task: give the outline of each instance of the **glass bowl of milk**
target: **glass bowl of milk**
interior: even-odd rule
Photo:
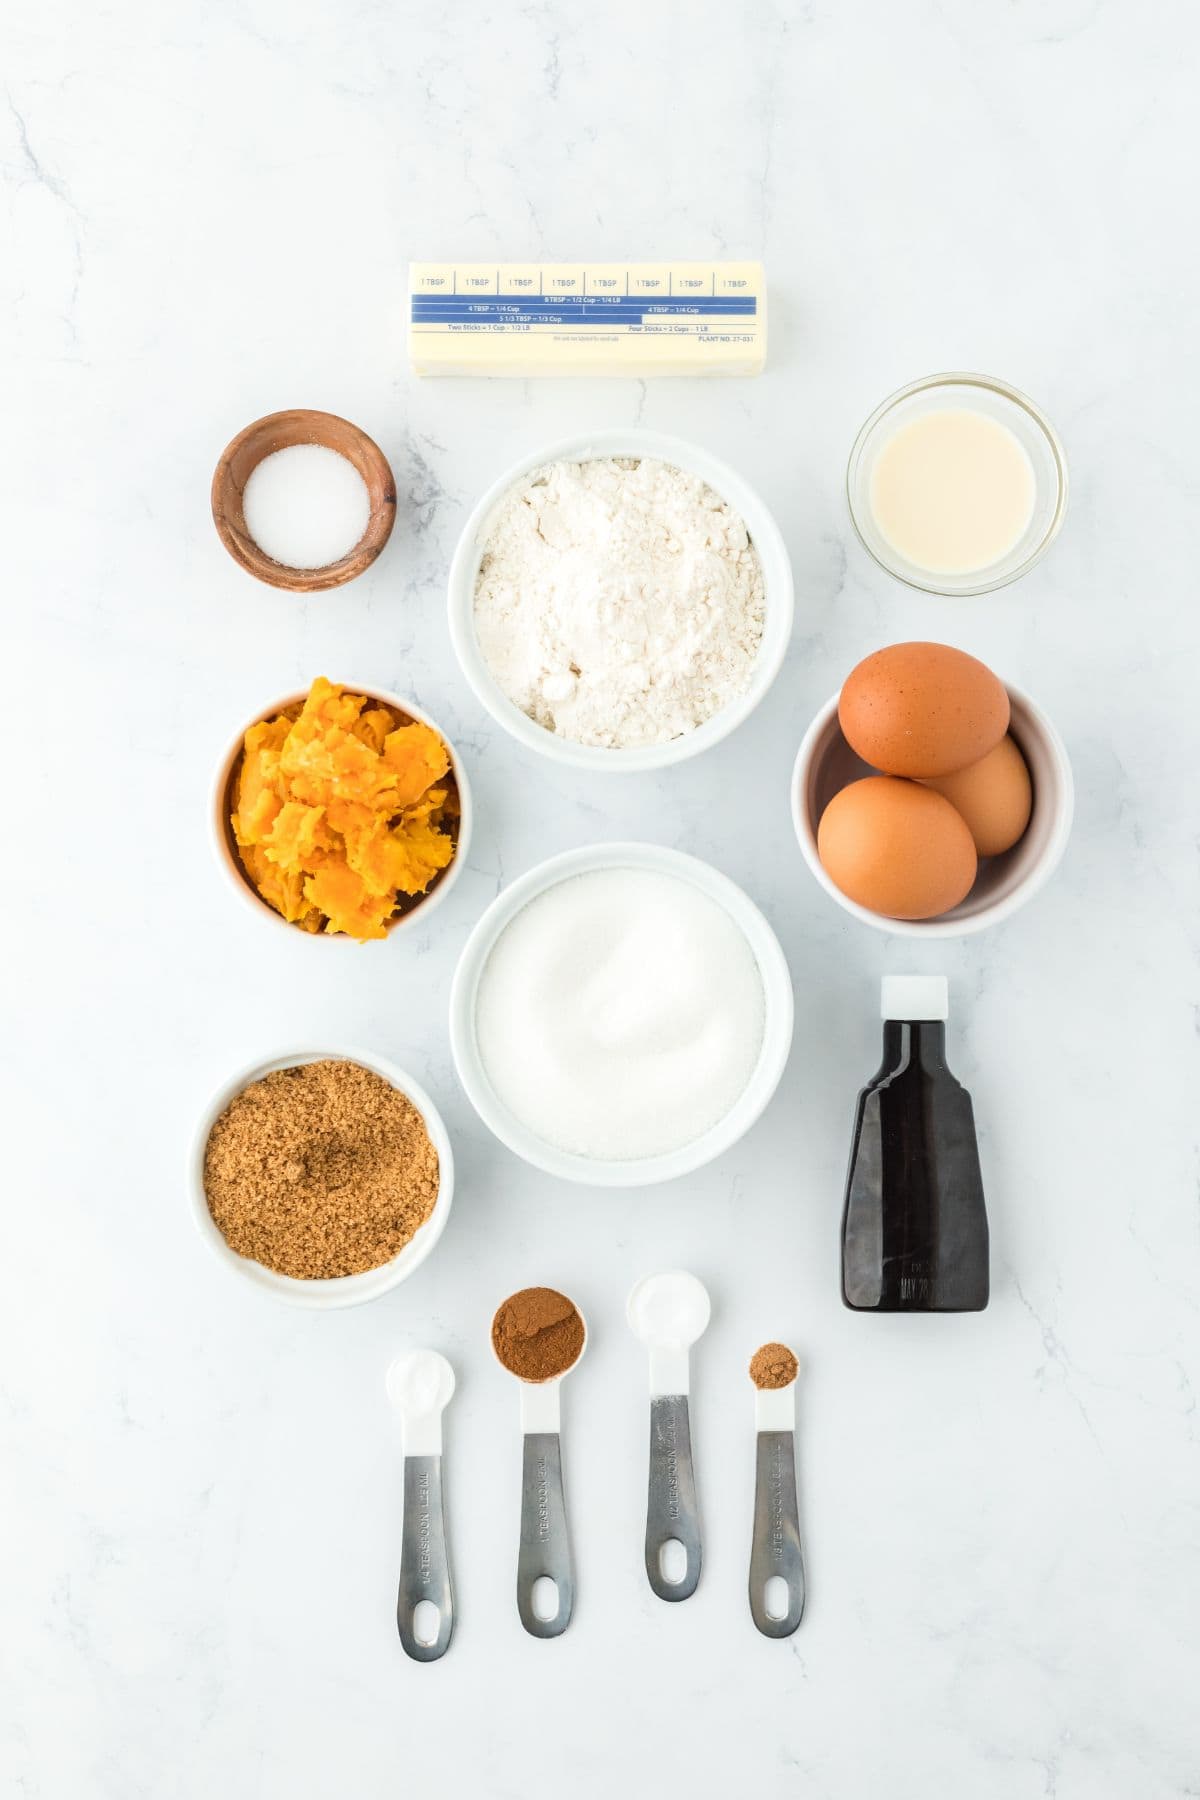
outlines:
[[[917,380],[883,402],[864,424],[851,453],[846,480],[851,519],[865,547],[885,570],[914,587],[951,597],[988,593],[1029,572],[1059,533],[1067,505],[1068,479],[1065,454],[1053,426],[1030,399],[1002,381],[978,374],[946,373]]]

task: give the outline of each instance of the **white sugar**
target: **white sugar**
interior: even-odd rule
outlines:
[[[637,869],[613,869],[571,877],[530,902],[501,934],[484,968],[477,996],[476,1037],[489,1080],[502,1104],[546,1143],[601,1160],[626,1160],[665,1153],[692,1143],[727,1115],[743,1092],[758,1061],[764,1032],[764,994],[758,963],[743,933],[723,908],[686,880]]]
[[[299,569],[320,569],[341,559],[355,547],[367,529],[370,513],[369,492],[359,472],[347,458],[321,444],[296,444],[269,455],[253,469],[243,492],[243,509],[247,531],[265,554],[284,566]]]

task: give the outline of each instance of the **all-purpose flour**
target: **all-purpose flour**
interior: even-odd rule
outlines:
[[[696,475],[656,459],[599,458],[549,464],[523,479],[504,498],[493,516],[475,592],[475,623],[480,648],[502,690],[523,712],[547,729],[582,744],[621,748],[664,743],[694,730],[747,689],[760,645],[765,612],[761,563],[741,517]]]

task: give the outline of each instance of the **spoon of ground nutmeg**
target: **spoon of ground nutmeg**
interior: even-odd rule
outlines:
[[[755,1626],[764,1636],[780,1639],[791,1635],[800,1624],[805,1604],[805,1574],[800,1535],[795,1462],[795,1384],[799,1366],[795,1353],[785,1344],[773,1342],[761,1346],[750,1360],[749,1373],[754,1386],[757,1441],[755,1503],[749,1581],[749,1604]]]
[[[570,1622],[574,1600],[574,1579],[563,1484],[560,1435],[560,1383],[583,1355],[588,1333],[581,1313],[568,1297],[551,1288],[533,1287],[514,1293],[496,1310],[490,1334],[494,1353],[503,1367],[521,1381],[521,1425],[523,1436],[523,1471],[517,1585],[518,1614],[527,1633],[543,1639],[560,1635]]]

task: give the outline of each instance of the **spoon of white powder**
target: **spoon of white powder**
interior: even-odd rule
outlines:
[[[743,933],[723,907],[686,880],[643,869],[618,867],[571,876],[533,899],[502,931],[482,971],[476,997],[476,1042],[495,1097],[530,1131],[559,1149],[598,1160],[624,1161],[661,1155],[693,1143],[725,1117],[745,1090],[759,1058],[764,1032],[764,991],[757,960]]]

